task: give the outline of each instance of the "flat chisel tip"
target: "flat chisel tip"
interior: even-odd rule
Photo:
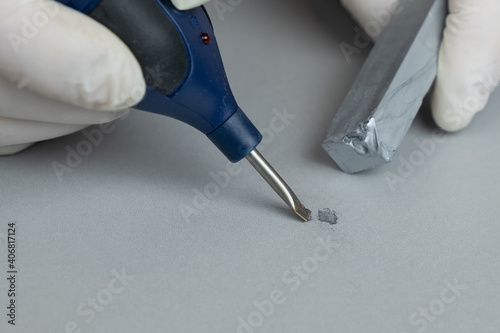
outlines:
[[[295,208],[295,212],[302,220],[303,218],[304,222],[307,222],[311,220],[311,211],[304,206],[305,205],[300,205],[296,210]]]
[[[311,211],[306,208],[300,201],[295,194],[282,178],[255,148],[246,158],[257,171],[294,212],[297,215],[305,222],[309,221],[311,218]]]

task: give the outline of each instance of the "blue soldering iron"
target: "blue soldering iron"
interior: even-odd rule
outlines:
[[[163,115],[177,119],[194,127],[206,135],[231,162],[235,163],[246,158],[258,172],[299,217],[306,221],[310,219],[311,212],[304,207],[290,188],[256,149],[263,137],[239,107],[230,89],[210,19],[204,7],[183,11],[177,10],[169,0],[57,0],[62,3],[88,15],[114,32],[130,49],[138,60],[143,70],[148,87],[145,99],[135,108],[145,111]]]

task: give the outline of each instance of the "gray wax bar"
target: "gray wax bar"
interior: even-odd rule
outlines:
[[[393,15],[391,21],[378,40],[332,123],[323,144],[324,148],[344,172],[354,173],[391,162],[393,155],[399,146],[418,111],[437,74],[438,54],[447,12],[447,0],[402,0],[401,4],[402,12]]]

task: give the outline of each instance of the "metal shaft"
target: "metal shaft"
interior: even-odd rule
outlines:
[[[282,178],[257,150],[255,148],[251,153],[246,156],[246,158],[250,163],[265,180],[282,199],[299,217],[305,221],[309,221],[310,219],[311,211],[304,207],[295,194]]]

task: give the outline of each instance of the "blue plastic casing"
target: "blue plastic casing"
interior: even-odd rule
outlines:
[[[57,1],[75,9],[83,13],[87,13],[94,9],[100,1],[101,0],[57,0]]]
[[[231,162],[238,162],[251,152],[262,141],[262,136],[259,132],[239,107],[231,91],[224,68],[211,22],[204,8],[200,7],[186,11],[179,11],[171,4],[170,0],[156,0],[158,7],[165,15],[176,27],[185,45],[188,57],[189,68],[183,81],[174,92],[167,96],[163,95],[155,89],[148,87],[146,97],[137,107],[138,109],[167,116],[177,119],[194,127],[206,135],[221,151]],[[58,0],[87,14],[98,5],[99,0]],[[208,34],[211,42],[205,43],[202,38],[202,34]]]

